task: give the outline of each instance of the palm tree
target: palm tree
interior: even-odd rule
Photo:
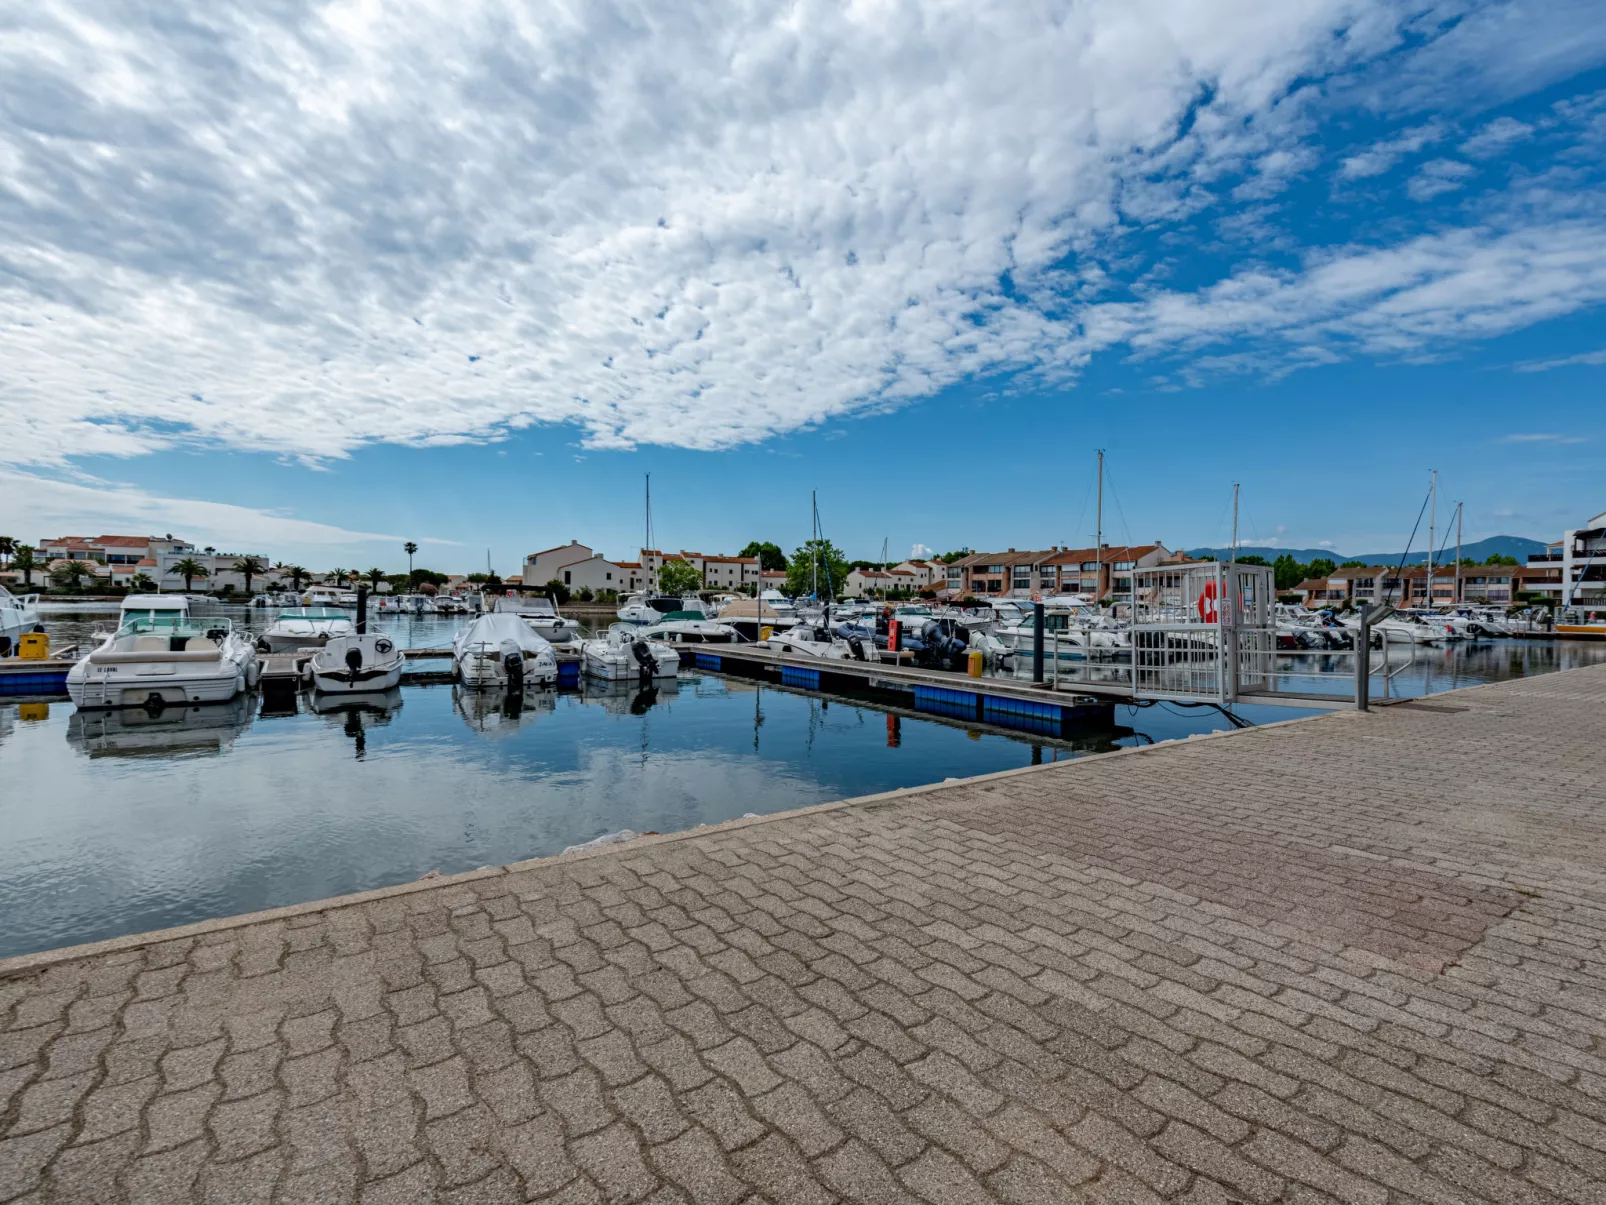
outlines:
[[[34,555],[34,548],[27,544],[19,544],[14,547],[11,558],[11,567],[22,571],[24,575],[24,587],[31,586],[31,573],[39,565]]]
[[[141,572],[133,575],[129,580],[129,589],[136,592],[147,592],[148,588],[154,587],[155,583],[147,574]]]
[[[302,580],[310,575],[307,569],[298,565],[281,566],[282,572],[290,575],[293,590],[299,593]]]
[[[193,558],[185,558],[171,565],[168,571],[168,575],[182,576],[184,580],[184,588],[186,593],[191,590],[193,579],[197,577],[205,578],[210,574],[205,566]]]
[[[372,590],[377,593],[380,583],[386,578],[385,570],[375,567],[369,569],[365,574],[371,585]]]
[[[4,567],[4,563],[10,559],[17,549],[17,543],[14,537],[6,536],[0,536],[0,567]]]
[[[246,594],[251,594],[252,580],[256,575],[266,572],[266,565],[263,559],[250,555],[237,558],[232,565],[232,570],[241,575],[244,581],[244,589]]]
[[[348,571],[343,568],[338,567],[329,571],[326,575],[326,580],[331,580],[338,586],[344,586],[348,573]]]
[[[58,584],[77,591],[85,577],[93,576],[93,571],[87,561],[77,560],[66,560],[52,571],[52,577]]]
[[[413,559],[414,555],[418,550],[418,546],[414,541],[409,541],[404,544],[404,550],[407,554],[409,558],[409,578],[411,581],[413,570]]]

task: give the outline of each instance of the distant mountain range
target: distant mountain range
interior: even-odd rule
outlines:
[[[1293,556],[1297,562],[1306,563],[1318,558],[1326,558],[1338,563],[1356,559],[1370,565],[1399,564],[1401,556],[1400,550],[1389,553],[1370,552],[1355,554],[1320,548],[1287,548],[1241,545],[1238,550],[1238,556],[1257,555],[1271,561],[1284,554]],[[1501,535],[1463,544],[1461,556],[1481,561],[1492,555],[1511,556],[1524,563],[1530,554],[1544,552],[1547,546],[1541,541],[1509,535]],[[1231,554],[1230,547],[1211,548],[1205,547],[1188,550],[1191,556],[1224,558]],[[1428,556],[1425,539],[1421,548],[1413,548],[1406,564],[1425,564]],[[1442,563],[1454,558],[1455,550],[1453,542],[1435,557],[1436,562]]]

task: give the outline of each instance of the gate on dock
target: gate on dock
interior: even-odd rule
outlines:
[[[1275,674],[1274,574],[1270,566],[1211,562],[1133,569],[1130,625],[1133,698],[1232,703],[1242,694],[1271,690]]]

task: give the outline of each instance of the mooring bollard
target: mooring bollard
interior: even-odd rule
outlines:
[[[1039,684],[1044,681],[1044,646],[1045,616],[1044,603],[1036,602],[1033,607],[1033,682]]]

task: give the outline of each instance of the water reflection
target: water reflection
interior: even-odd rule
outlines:
[[[322,716],[333,726],[338,726],[353,743],[356,760],[362,760],[366,753],[368,727],[390,723],[393,713],[404,705],[401,687],[394,687],[385,691],[328,693],[313,691],[307,697],[308,708],[315,714]]]
[[[256,700],[245,694],[225,703],[155,708],[129,708],[99,711],[73,711],[67,723],[67,744],[91,758],[162,758],[215,757],[231,748],[238,736],[252,725]]]
[[[454,684],[451,689],[455,709],[470,729],[482,735],[503,737],[511,734],[540,715],[555,712],[559,695],[556,689],[531,685],[520,691],[504,691],[487,689],[473,690]]]

